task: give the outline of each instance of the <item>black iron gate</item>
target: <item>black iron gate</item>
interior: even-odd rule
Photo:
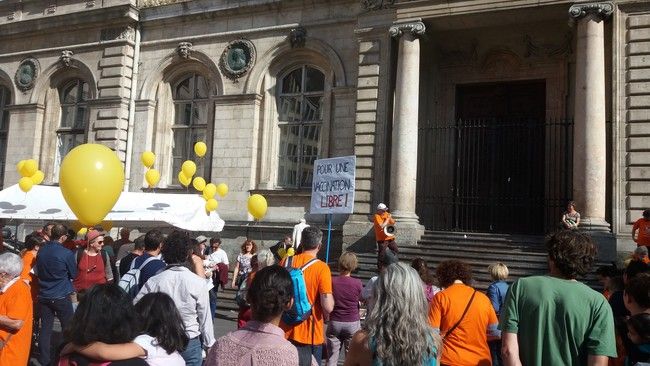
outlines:
[[[420,128],[419,133],[418,199],[417,210],[422,222],[431,230],[466,231],[539,234],[556,225],[565,206],[571,195],[573,122],[565,119],[548,121],[534,118],[483,118],[485,119],[461,120],[449,123],[435,123]]]

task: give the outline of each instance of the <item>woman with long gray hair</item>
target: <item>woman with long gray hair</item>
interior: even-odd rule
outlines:
[[[419,275],[414,269],[404,263],[396,263],[389,266],[380,276],[375,288],[376,304],[370,313],[363,328],[353,336],[349,352],[345,361],[345,366],[392,366],[405,365],[420,366],[437,365],[438,350],[441,346],[441,340],[427,321],[428,304],[426,300]]]

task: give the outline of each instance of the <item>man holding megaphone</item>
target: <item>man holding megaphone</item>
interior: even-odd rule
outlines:
[[[377,207],[377,210],[374,216],[374,229],[378,248],[378,259],[382,256],[388,246],[394,253],[399,252],[395,240],[395,221],[392,217],[387,207],[384,203],[380,203]]]

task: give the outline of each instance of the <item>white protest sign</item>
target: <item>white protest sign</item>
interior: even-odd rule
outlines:
[[[316,160],[314,164],[310,214],[350,214],[353,212],[355,184],[355,174],[356,156],[346,156],[334,158]]]

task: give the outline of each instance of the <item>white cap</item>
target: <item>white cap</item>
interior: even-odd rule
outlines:
[[[384,203],[380,203],[379,205],[378,203],[377,210],[382,210],[384,211],[388,209],[388,208]]]

